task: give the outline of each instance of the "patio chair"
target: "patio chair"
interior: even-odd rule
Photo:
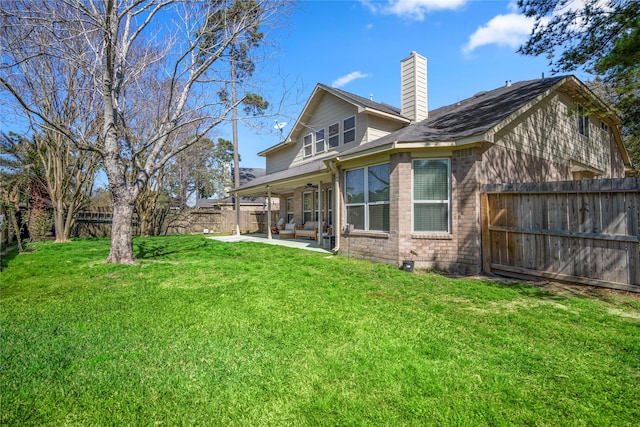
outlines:
[[[297,240],[298,237],[307,237],[314,240],[317,240],[319,227],[322,229],[324,228],[324,222],[320,223],[317,221],[307,221],[302,228],[296,228],[295,231],[294,236]]]
[[[279,219],[275,227],[272,228],[272,234],[279,234],[281,228],[282,228],[285,221],[285,217],[284,219],[283,217]]]
[[[280,239],[293,238],[294,238],[296,230],[296,227],[295,222],[286,223],[284,228],[279,230],[279,233]]]

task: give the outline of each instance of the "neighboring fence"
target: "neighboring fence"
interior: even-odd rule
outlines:
[[[162,228],[165,234],[222,233],[232,233],[236,226],[236,210],[190,209],[185,211],[171,211],[163,217],[164,224]],[[110,210],[100,209],[81,211],[76,215],[74,231],[74,236],[85,237],[105,237],[110,235],[111,229],[112,214]],[[245,233],[267,232],[267,213],[260,211],[240,211],[240,232]],[[139,234],[140,230],[137,218],[134,214],[134,234]],[[280,214],[272,211],[272,227],[276,224]]]
[[[495,185],[484,185],[482,189],[482,227],[483,267],[486,272],[507,275],[526,275],[640,292],[640,178],[586,180],[557,182]]]

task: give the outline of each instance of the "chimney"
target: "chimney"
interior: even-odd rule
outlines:
[[[413,51],[412,51],[409,57],[401,60],[401,114],[406,117],[411,119],[414,123],[428,118],[427,81],[427,59]]]

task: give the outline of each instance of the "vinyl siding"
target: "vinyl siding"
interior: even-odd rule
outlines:
[[[404,126],[403,124],[383,118],[375,116],[370,116],[369,115],[367,125],[368,123],[366,142],[373,141],[387,135],[392,132],[398,130]]]
[[[609,133],[601,130],[600,119],[591,116],[589,137],[579,134],[577,126],[577,118],[573,112],[575,108],[575,103],[565,95],[555,94],[524,114],[513,123],[497,133],[494,140],[495,144],[528,155],[562,164],[569,165],[571,161],[576,161],[604,172],[600,178],[610,178],[612,168],[611,161],[612,157]]]
[[[273,173],[298,166],[308,161],[331,157],[342,152],[353,148],[363,143],[374,140],[402,127],[400,123],[385,118],[368,115],[364,113],[358,113],[357,107],[336,97],[325,94],[318,104],[314,111],[309,111],[310,120],[294,132],[292,132],[293,144],[268,155],[266,159],[266,166],[267,174]],[[304,158],[303,138],[316,130],[325,129],[325,137],[328,144],[328,127],[336,123],[340,123],[340,142],[339,146],[315,155],[315,139],[314,143],[314,155]],[[351,116],[356,116],[356,126],[355,141],[343,145],[343,121]]]

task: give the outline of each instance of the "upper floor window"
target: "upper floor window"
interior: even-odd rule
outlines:
[[[578,105],[577,108],[578,132],[584,136],[589,137],[589,125],[590,121],[587,110],[581,105]]]
[[[328,127],[328,142],[329,148],[334,148],[338,146],[339,144],[339,123],[336,123]]]
[[[389,231],[389,163],[347,171],[345,180],[346,200],[346,223],[353,224],[354,229],[363,230]]]
[[[413,230],[417,232],[450,232],[450,163],[449,159],[426,159],[422,160],[414,160],[413,165]]]
[[[355,116],[351,116],[353,117],[348,118],[343,121],[343,143],[346,144],[355,141]]]
[[[321,153],[325,151],[325,129],[321,129],[315,132],[315,144],[316,150],[315,148],[316,153]]]
[[[304,157],[308,157],[312,155],[312,148],[313,150],[312,141],[312,134],[307,134],[309,135],[305,135],[303,139],[303,143]]]

